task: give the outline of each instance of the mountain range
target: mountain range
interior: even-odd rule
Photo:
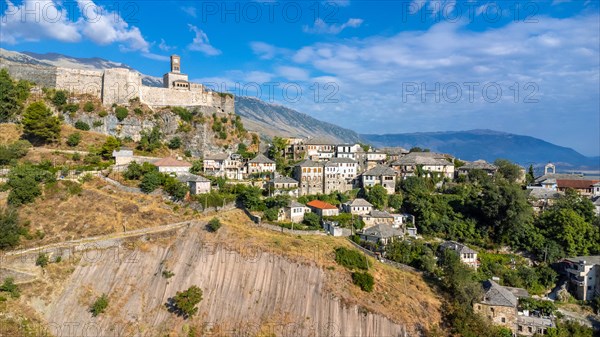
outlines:
[[[373,134],[360,135],[353,131],[333,124],[321,121],[308,115],[278,104],[265,102],[255,98],[238,96],[236,99],[235,112],[242,117],[245,126],[248,130],[260,133],[263,137],[270,138],[276,136],[299,137],[316,137],[342,143],[364,142],[377,146],[398,146],[409,148],[416,146],[450,154],[465,160],[483,159],[491,162],[498,158],[505,158],[523,165],[533,164],[539,166],[551,161],[564,170],[600,170],[600,157],[587,157],[570,148],[560,146],[532,137],[488,130],[433,132],[377,135]],[[81,69],[100,70],[119,67],[136,70],[129,65],[97,57],[89,58],[77,58],[55,53],[40,54],[31,52],[17,52],[0,49],[0,59],[19,63],[66,67]],[[142,83],[149,86],[162,86],[162,78],[142,74]]]

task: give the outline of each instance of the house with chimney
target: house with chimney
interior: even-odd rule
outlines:
[[[248,161],[247,166],[247,175],[271,175],[275,173],[276,169],[276,163],[272,160],[268,158],[263,154],[260,153],[252,159]]]
[[[389,167],[381,165],[378,165],[362,173],[361,177],[362,187],[367,189],[376,185],[380,185],[384,187],[388,194],[394,194],[396,185],[396,171]]]
[[[477,269],[479,265],[479,262],[477,258],[478,253],[474,250],[463,244],[459,243],[455,241],[445,241],[439,246],[442,251],[449,249],[455,251],[459,256],[461,262],[475,269]]]

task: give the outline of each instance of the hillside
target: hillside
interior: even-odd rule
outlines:
[[[245,97],[236,97],[236,105],[235,112],[243,118],[243,123],[249,131],[259,132],[263,137],[270,138],[277,136],[319,137],[338,142],[357,142],[359,138],[355,132],[332,124],[320,121],[310,116],[280,105],[267,103],[255,98]],[[119,67],[136,70],[127,64],[115,62],[96,57],[92,58],[77,58],[55,53],[40,54],[29,52],[18,52],[0,49],[0,60],[5,60],[17,63],[94,70],[101,70]],[[162,78],[142,74],[142,84],[149,86],[162,87]]]
[[[320,121],[312,117],[281,105],[267,103],[258,99],[250,97],[238,97],[236,97],[235,113],[241,116],[244,123],[248,130],[258,132],[269,137],[279,136],[292,137],[318,137],[327,139],[338,142],[355,142],[359,141],[359,136],[353,131],[328,123]]]
[[[600,170],[600,157],[587,157],[570,148],[563,147],[532,137],[488,130],[472,130],[470,131],[428,132],[418,133],[394,134],[375,135],[371,134],[360,135],[364,140],[376,146],[398,146],[409,148],[416,146],[450,154],[464,160],[475,160],[482,159],[491,162],[499,158],[509,159],[522,165],[537,164],[544,164],[548,162],[556,163],[561,169]]]

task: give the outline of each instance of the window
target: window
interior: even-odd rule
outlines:
[[[501,320],[502,323],[506,323],[506,318],[504,317],[502,317]]]

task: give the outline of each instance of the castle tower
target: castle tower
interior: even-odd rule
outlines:
[[[174,73],[180,73],[180,56],[176,55],[172,55],[170,56],[171,66],[171,72]]]
[[[554,174],[556,173],[556,169],[554,164],[550,163],[549,163],[545,166],[544,171],[544,175],[550,174]]]

